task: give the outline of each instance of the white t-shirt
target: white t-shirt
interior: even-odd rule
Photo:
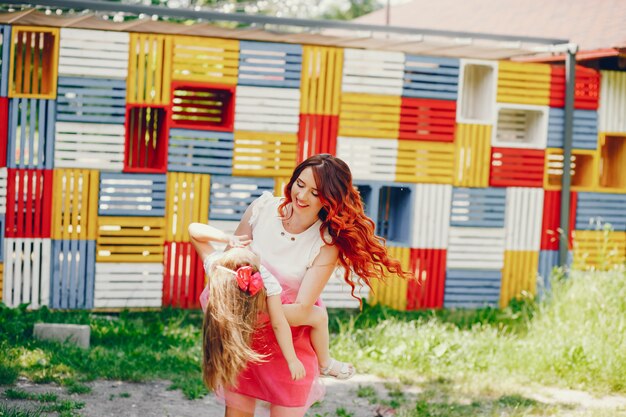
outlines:
[[[249,221],[253,234],[250,249],[260,256],[262,264],[276,277],[285,290],[289,290],[297,292],[306,272],[312,265],[322,247],[326,244],[320,235],[321,220],[318,220],[306,230],[297,234],[290,233],[285,230],[277,210],[283,198],[275,197],[270,192],[264,192],[259,198],[252,203],[252,213]],[[326,241],[330,241],[330,236],[326,232]]]
[[[282,290],[281,286],[277,280],[266,268],[261,265],[259,269],[263,282],[266,292],[267,297],[281,294]],[[220,258],[224,253],[223,251],[215,251],[205,258],[203,265],[205,271],[208,275],[214,262]]]

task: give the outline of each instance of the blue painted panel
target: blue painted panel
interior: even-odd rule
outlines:
[[[506,195],[506,188],[453,188],[452,196],[450,225],[456,227],[482,227],[503,228],[505,223]]]
[[[88,309],[93,308],[93,299],[95,272],[95,241],[75,240],[52,240],[51,286],[50,291],[50,307],[64,309]]]
[[[54,160],[54,148],[55,100],[17,98],[9,99],[7,166],[13,168],[40,169],[52,169]]]
[[[116,216],[150,216],[161,217],[165,215],[166,183],[166,174],[134,174],[101,172],[100,179],[99,207],[98,211],[99,215]]]
[[[444,296],[444,308],[456,307],[465,308],[474,308],[488,306],[497,307],[499,302],[501,283],[501,270],[464,270],[450,269],[446,271],[446,276]]]
[[[231,175],[234,149],[234,133],[224,132],[203,131],[179,129],[171,129],[168,147],[168,171],[199,173],[215,175]]]
[[[126,80],[85,78],[81,77],[59,77],[58,81],[57,104],[57,120],[72,122],[89,122],[100,123],[123,124],[125,119]]]
[[[386,181],[355,181],[354,184],[360,192],[366,215],[375,222],[375,234],[386,239],[389,246],[396,246],[405,247],[410,246],[413,227],[413,217],[415,209],[415,184]]]
[[[597,111],[589,110],[574,110],[573,131],[573,149],[597,149],[598,145],[598,115]],[[551,148],[562,148],[564,140],[564,109],[558,108],[549,108],[548,135],[548,141],[547,146]]]
[[[417,98],[452,100],[456,100],[458,95],[458,89],[460,68],[460,60],[452,58],[441,58],[410,55],[406,55],[404,82],[402,96],[406,97]]]
[[[0,25],[0,93],[0,97],[8,97],[8,79],[9,71],[10,53],[11,31],[11,26],[5,25]]]
[[[577,200],[576,219],[576,230],[597,230],[603,227],[604,223],[609,223],[615,231],[626,231],[626,194],[595,193],[589,192],[579,192]]]
[[[211,177],[211,186],[209,216],[209,220],[232,220],[239,221],[243,215],[249,204],[261,195],[265,191],[273,192],[274,188],[274,178],[236,177],[215,175]]]
[[[273,87],[290,88],[299,88],[300,84],[302,57],[302,45],[248,41],[240,41],[238,85]]]

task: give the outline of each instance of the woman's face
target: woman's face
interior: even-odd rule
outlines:
[[[291,196],[294,210],[302,214],[307,214],[309,213],[317,215],[323,206],[319,198],[319,194],[312,169],[308,167],[302,171],[299,176],[293,184],[291,190]]]

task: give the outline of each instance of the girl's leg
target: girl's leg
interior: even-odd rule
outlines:
[[[313,306],[312,312],[307,318],[306,322],[300,324],[311,326],[311,343],[316,354],[321,372],[324,376],[330,376],[342,379],[347,379],[353,376],[355,372],[354,367],[350,364],[334,360],[330,356],[329,346],[330,340],[328,326],[328,317],[326,309],[318,306]],[[289,311],[285,309],[285,315],[289,323]]]
[[[328,316],[325,309],[314,305],[313,312],[309,318],[311,321],[311,343],[316,353],[320,367],[324,368],[328,366],[330,361],[330,354],[329,347],[330,339],[328,327]]]
[[[226,390],[223,391],[224,399],[226,404],[225,417],[253,417],[256,404],[256,399],[240,394]]]

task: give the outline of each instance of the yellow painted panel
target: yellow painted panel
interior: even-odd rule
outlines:
[[[504,267],[502,273],[502,277],[500,297],[500,307],[505,308],[513,298],[520,297],[523,293],[536,294],[536,286],[539,256],[539,251],[505,251],[504,262]]]
[[[372,282],[372,290],[370,293],[369,300],[371,304],[380,304],[391,307],[397,310],[406,311],[407,297],[408,281],[405,279],[396,275],[389,275],[382,280],[374,279]],[[394,247],[388,247],[388,254],[395,259],[399,260],[404,270],[409,270],[410,256],[410,248]]]
[[[171,68],[171,36],[162,35],[131,33],[130,37],[129,60],[129,72],[127,80],[127,102],[134,104],[143,104],[166,105],[170,102]]]
[[[598,191],[598,152],[595,150],[586,150],[572,149],[571,170],[571,187],[573,191]],[[561,190],[561,185],[564,165],[563,160],[563,149],[557,148],[547,148],[546,153],[544,175],[544,189],[549,190]]]
[[[498,69],[497,102],[536,105],[549,105],[550,95],[551,73],[550,66],[545,64],[525,63],[516,63],[505,61],[501,61],[498,65]]]
[[[573,233],[573,269],[591,269],[606,270],[611,269],[626,262],[626,232],[606,231],[587,231],[575,230]]]
[[[454,179],[455,159],[455,145],[452,143],[446,143],[408,140],[402,140],[398,142],[398,153],[396,165],[396,181],[401,182],[430,183],[452,184]]]
[[[189,242],[188,225],[193,222],[207,223],[208,219],[208,204],[210,193],[210,176],[205,174],[200,174],[169,172],[167,176],[166,201],[166,217],[167,223],[166,240],[169,242]]]
[[[186,80],[202,82],[211,82],[229,85],[237,85],[239,58],[239,40],[200,37],[174,36],[172,43],[172,80]]]
[[[464,187],[488,187],[489,183],[489,173],[491,153],[491,142],[492,126],[486,125],[457,124],[455,132],[455,149],[456,155],[455,162],[454,185]]]
[[[599,179],[599,184],[598,191],[605,192],[626,193],[626,132],[616,133],[602,132],[599,136],[598,173]]]
[[[53,175],[52,220],[52,238],[60,240],[96,240],[96,227],[99,179],[99,172],[94,170],[76,169],[55,169]]]
[[[343,50],[339,48],[312,46],[303,46],[303,58],[301,78],[301,101],[300,114],[339,115],[339,104],[341,92],[341,83],[343,60]]]
[[[246,131],[235,131],[234,136],[233,176],[289,176],[297,164],[297,135],[289,133],[255,132]]]
[[[339,116],[339,136],[386,138],[396,139],[398,136],[398,131],[400,116],[401,97],[367,94],[344,93],[341,98],[341,110]]]
[[[56,99],[57,90],[59,48],[60,32],[58,28],[50,28],[38,26],[12,26],[11,36],[8,87],[8,96],[12,98],[25,98]],[[17,43],[19,38],[23,39],[24,33],[48,34],[52,37],[50,45],[40,38],[27,45],[23,42]],[[20,45],[20,50],[16,50],[16,45]]]
[[[284,194],[284,187],[289,183],[290,177],[275,177],[274,180],[275,180],[274,195],[277,196],[283,196]]]
[[[165,219],[153,217],[113,217],[103,216],[98,218],[98,231],[96,241],[96,262],[161,262],[163,258],[165,235]]]

